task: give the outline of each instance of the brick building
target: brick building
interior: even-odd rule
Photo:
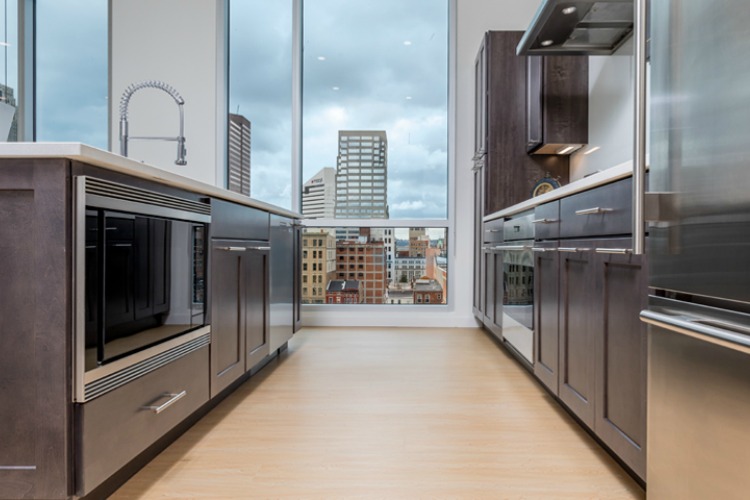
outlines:
[[[336,247],[336,280],[357,280],[362,282],[364,295],[361,303],[372,304],[380,304],[384,303],[387,281],[387,273],[386,250],[383,242],[367,242],[364,236],[358,241],[338,241]]]
[[[332,280],[327,284],[325,300],[329,304],[356,304],[361,303],[363,297],[362,282],[355,280]]]
[[[414,304],[442,304],[444,296],[441,284],[436,280],[424,277],[415,282],[413,288]]]

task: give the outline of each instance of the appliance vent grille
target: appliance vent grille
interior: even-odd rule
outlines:
[[[115,389],[168,364],[180,358],[205,346],[210,344],[210,332],[206,334],[152,357],[95,381],[85,385],[85,400],[88,401]]]
[[[195,213],[205,215],[211,215],[211,206],[207,203],[193,201],[122,184],[86,176],[85,187],[86,194],[90,194],[129,201],[137,202]]]

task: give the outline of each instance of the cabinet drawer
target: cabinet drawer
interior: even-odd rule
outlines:
[[[504,219],[500,218],[495,220],[490,221],[483,224],[483,243],[495,243],[503,241],[503,231]]]
[[[238,204],[216,199],[211,199],[212,211],[211,238],[245,239],[268,240],[270,233],[270,214],[264,211]]]
[[[556,200],[545,204],[540,205],[535,208],[533,224],[535,229],[535,239],[540,240],[559,239],[560,225],[560,201]]]
[[[560,203],[560,238],[628,234],[632,233],[632,180],[628,178],[562,199]]]
[[[77,407],[77,436],[78,446],[76,491],[79,496],[88,493],[204,404],[209,399],[209,352],[206,346],[105,395]],[[184,392],[181,398],[166,395],[178,395]],[[173,399],[173,404],[164,404]]]

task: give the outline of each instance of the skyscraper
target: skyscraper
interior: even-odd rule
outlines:
[[[336,192],[336,170],[331,167],[325,167],[307,181],[303,186],[302,199],[302,212],[305,217],[309,219],[324,218],[334,218],[335,214]]]
[[[229,114],[228,135],[228,190],[250,196],[251,141],[251,123],[244,116],[236,114]]]
[[[388,219],[387,192],[387,140],[385,131],[339,131],[339,149],[337,158],[336,201],[335,218]]]

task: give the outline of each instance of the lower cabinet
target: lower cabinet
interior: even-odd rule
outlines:
[[[647,307],[648,293],[647,257],[643,255],[615,254],[597,254],[597,291],[599,295],[597,356],[595,365],[596,381],[595,395],[596,399],[594,427],[596,434],[630,467],[644,480],[646,475],[647,327],[639,318],[639,312]],[[610,243],[621,248],[628,248],[631,242],[627,239]]]
[[[492,243],[488,248],[483,251],[484,262],[483,266],[484,292],[483,296],[484,300],[483,309],[483,322],[486,328],[490,330],[498,339],[502,339],[502,321],[503,289],[503,259],[502,251],[494,249]]]
[[[209,381],[207,376],[209,364],[209,350],[207,346],[190,353],[121,387],[82,405],[76,405],[77,419],[76,494],[80,496],[86,495],[156,441],[202,406],[209,398]]]
[[[556,242],[536,242],[535,246],[534,285],[535,289],[534,312],[535,337],[534,354],[534,374],[553,394],[558,395],[559,369],[559,353],[560,349],[559,334],[559,322],[558,305],[560,294],[559,256]]]
[[[268,321],[268,262],[269,250],[268,243],[245,240],[229,240],[213,239],[211,247],[211,273],[210,277],[212,329],[211,354],[211,397],[218,394],[269,354]]]
[[[639,319],[639,312],[647,306],[647,270],[645,257],[624,252],[632,246],[630,238],[561,240],[557,243],[537,241],[535,318],[536,326],[535,375],[636,474],[645,479],[646,461],[646,327]]]

